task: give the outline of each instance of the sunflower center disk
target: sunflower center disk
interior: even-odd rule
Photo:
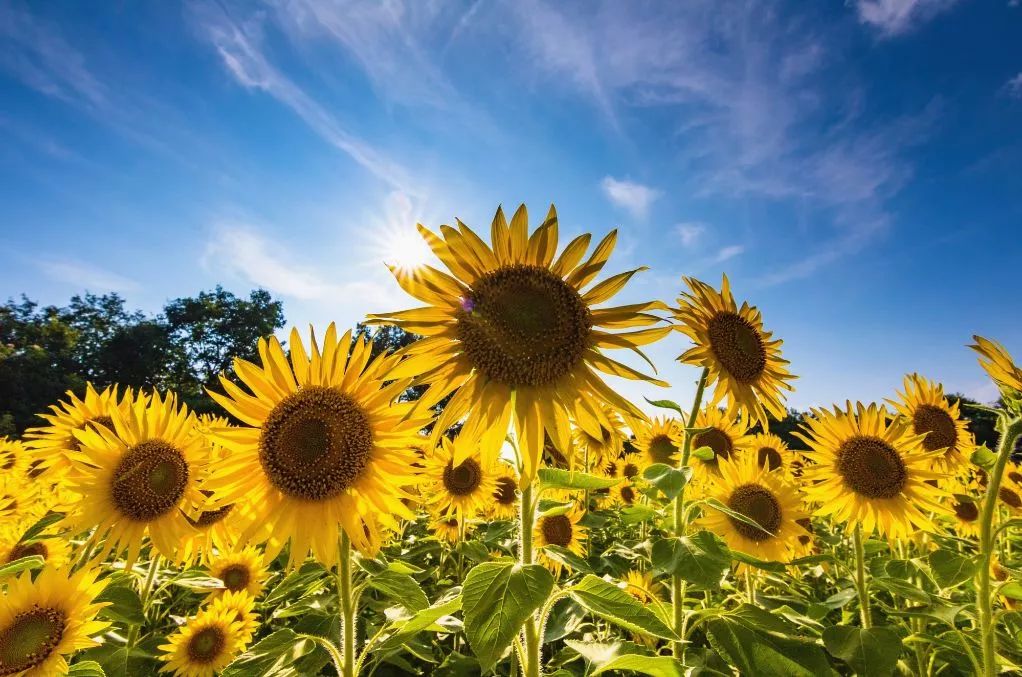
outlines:
[[[373,446],[373,435],[368,418],[363,410],[353,399],[333,388],[310,386],[289,395],[278,403],[265,420],[260,439],[259,456],[262,467],[272,485],[291,498],[314,501],[333,498],[354,485],[369,463]]]
[[[979,518],[979,510],[975,503],[968,501],[956,501],[953,508],[958,518],[963,521],[968,522],[972,522]]]
[[[1022,497],[1020,497],[1018,493],[1006,487],[1001,487],[998,493],[999,497],[1003,503],[1014,509],[1022,508]]]
[[[187,651],[190,660],[197,663],[209,663],[215,660],[225,646],[225,638],[223,632],[217,627],[206,627],[193,635],[188,642]]]
[[[44,543],[38,541],[27,544],[17,544],[11,550],[7,558],[6,562],[12,562],[18,559],[31,556],[41,556],[45,560],[48,556],[48,549]]]
[[[476,281],[457,316],[457,331],[465,353],[474,366],[491,379],[512,387],[549,385],[564,377],[583,361],[592,326],[590,311],[576,290],[546,268],[515,263],[491,272]]]
[[[568,547],[572,541],[573,531],[571,520],[566,515],[556,515],[544,517],[541,528],[544,537],[544,541],[548,544],[563,547]]]
[[[733,450],[733,445],[729,436],[719,429],[713,428],[705,432],[698,434],[694,439],[695,448],[708,447],[714,452],[714,458],[703,463],[716,467],[721,459],[726,460],[731,457]]]
[[[656,463],[670,464],[674,462],[672,457],[679,451],[670,438],[664,435],[658,435],[651,440],[649,446],[649,454],[652,460]]]
[[[513,479],[508,477],[501,477],[497,479],[496,490],[494,496],[498,504],[506,506],[514,504],[517,499],[516,495],[517,485]]]
[[[953,419],[948,412],[941,408],[933,405],[922,405],[915,410],[913,417],[913,425],[915,434],[926,434],[922,444],[927,451],[934,451],[953,447],[957,440],[957,430]]]
[[[150,440],[129,448],[113,473],[111,494],[114,503],[120,512],[135,521],[146,522],[154,520],[166,514],[177,506],[185,491],[189,477],[189,468],[181,450],[161,440]]]
[[[892,498],[898,495],[906,485],[908,478],[906,467],[899,453],[880,438],[865,436],[856,436],[845,441],[838,450],[838,471],[844,482],[852,491],[871,499],[881,499]]]
[[[630,486],[626,486],[620,489],[620,495],[624,503],[628,505],[633,505],[635,498],[635,492]]]
[[[233,592],[237,592],[243,590],[248,586],[250,579],[250,574],[248,568],[239,564],[227,566],[222,572],[220,577],[227,589]]]
[[[189,520],[194,526],[201,527],[209,527],[221,521],[227,517],[234,508],[234,504],[228,504],[216,510],[202,512],[197,518],[193,520],[189,518]]]
[[[771,447],[761,447],[758,451],[758,465],[765,468],[769,471],[775,470],[781,467],[782,463],[782,456],[777,450]]]
[[[12,623],[0,631],[0,675],[9,675],[18,674],[41,664],[59,644],[64,634],[66,618],[64,613],[58,609],[37,607],[15,616]]]
[[[444,486],[450,494],[457,496],[471,495],[480,485],[482,478],[482,469],[476,460],[468,458],[455,468],[450,462],[444,469],[443,480]]]
[[[633,477],[639,474],[639,470],[638,466],[633,463],[626,463],[623,468],[622,472],[625,477]]]
[[[752,324],[737,314],[729,312],[719,312],[708,322],[708,332],[710,345],[718,360],[730,375],[740,383],[747,384],[756,382],[763,373],[766,366],[766,352],[761,335],[756,330]]]
[[[764,487],[754,484],[748,484],[737,487],[732,493],[728,501],[728,506],[734,511],[743,515],[758,524],[762,529],[755,527],[729,515],[728,517],[736,531],[743,536],[753,541],[763,541],[773,537],[776,533],[781,524],[782,517],[780,505],[774,494]]]

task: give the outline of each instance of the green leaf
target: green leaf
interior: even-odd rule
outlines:
[[[298,571],[293,571],[283,578],[264,598],[263,603],[266,607],[276,607],[292,596],[300,597],[316,593],[326,587],[328,579],[326,570],[319,563],[309,562],[300,567]]]
[[[972,559],[948,550],[936,550],[929,555],[928,561],[935,580],[941,588],[952,587],[971,579],[975,575],[976,565]]]
[[[900,579],[888,577],[875,577],[870,582],[871,586],[885,590],[896,596],[922,604],[929,604],[932,598],[926,591],[907,582]]]
[[[190,589],[202,591],[207,591],[217,589],[221,589],[225,587],[223,581],[217,578],[209,576],[204,572],[196,570],[181,572],[171,580],[171,584]]]
[[[374,575],[369,576],[367,580],[369,586],[400,603],[404,607],[413,612],[419,611],[428,607],[429,603],[428,599],[417,581],[409,575],[389,570],[385,570]]]
[[[573,633],[586,618],[587,612],[574,600],[569,597],[562,597],[554,605],[547,619],[544,628],[543,643],[550,643],[564,638]]]
[[[49,512],[37,521],[22,534],[19,542],[24,542],[32,540],[41,534],[50,526],[62,520],[66,516],[62,513]]]
[[[479,659],[483,672],[489,670],[509,647],[529,616],[537,610],[547,599],[554,586],[554,578],[547,569],[539,565],[521,565],[507,560],[480,564],[470,570],[465,580],[462,596],[462,604],[466,637],[474,653]]]
[[[653,543],[651,553],[653,569],[656,574],[664,574],[677,575],[687,582],[707,588],[717,587],[725,572],[731,567],[731,552],[709,531],[701,531],[692,536],[661,539]]]
[[[67,675],[70,677],[105,677],[105,673],[102,667],[98,662],[90,660],[84,660],[70,666]]]
[[[581,472],[576,472],[553,468],[541,468],[538,472],[538,477],[545,488],[576,489],[601,489],[613,487],[621,482],[623,478],[607,478]]]
[[[672,629],[665,624],[648,608],[616,585],[591,574],[585,576],[579,583],[567,589],[573,598],[589,611],[628,630],[667,639],[675,640],[679,639]]]
[[[302,638],[291,629],[283,628],[272,633],[252,646],[233,661],[220,673],[220,677],[247,677],[251,675],[286,674],[285,670],[299,659],[316,649],[316,644],[312,639]],[[294,674],[293,670],[288,673]]]
[[[891,628],[879,626],[867,629],[850,626],[833,626],[824,630],[822,638],[827,651],[837,658],[842,660],[859,675],[866,677],[886,677],[894,673],[902,648],[901,637]]]
[[[32,570],[40,568],[45,564],[44,558],[39,555],[31,555],[33,556],[23,557],[8,563],[0,566],[0,579],[27,570]]]
[[[462,600],[459,594],[449,599],[442,599],[435,604],[414,614],[407,618],[399,619],[391,623],[387,630],[388,636],[377,646],[381,650],[395,649],[412,636],[433,626],[441,619],[454,613],[461,609]]]
[[[658,463],[651,465],[644,470],[643,477],[665,495],[668,500],[672,500],[677,497],[685,486],[691,479],[692,471],[690,467],[675,468],[666,464]]]
[[[622,508],[619,512],[622,524],[627,525],[632,525],[655,518],[658,512],[653,508],[647,505],[638,504]]]
[[[612,671],[621,671],[626,670],[653,677],[683,677],[686,673],[683,663],[669,656],[622,655],[608,662],[592,673],[593,676]]]
[[[707,619],[704,626],[711,646],[743,675],[782,675],[794,677],[816,677],[833,674],[827,656],[817,644],[796,638],[781,637],[761,632],[747,626],[739,620],[723,616]]]
[[[996,455],[991,450],[984,446],[980,446],[974,451],[970,457],[972,463],[984,469],[989,470],[993,467],[997,459]]]
[[[135,590],[126,584],[109,585],[97,596],[96,601],[110,603],[99,611],[100,615],[112,620],[121,622],[127,625],[140,625],[146,622],[141,601]]]
[[[708,446],[702,446],[690,452],[692,456],[703,461],[712,461],[715,455],[715,454],[712,448]]]
[[[683,420],[685,417],[685,413],[678,404],[670,400],[665,399],[661,400],[651,400],[644,397],[649,404],[656,407],[676,411]]]
[[[587,661],[598,667],[603,665],[623,655],[649,655],[650,651],[634,642],[620,640],[611,642],[588,642],[570,639],[565,641],[566,645],[581,656]]]
[[[546,545],[543,549],[547,556],[567,566],[571,569],[583,573],[595,573],[593,569],[586,560],[567,549],[563,547],[554,545]]]

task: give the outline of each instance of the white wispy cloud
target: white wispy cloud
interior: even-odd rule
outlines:
[[[608,199],[615,205],[631,213],[635,218],[644,219],[648,214],[650,206],[661,194],[659,190],[625,179],[616,179],[610,176],[605,176],[601,182],[601,187]]]
[[[339,119],[271,63],[261,44],[260,16],[252,17],[247,24],[238,24],[220,7],[211,3],[197,2],[191,5],[191,13],[198,32],[212,43],[229,73],[244,87],[265,92],[291,109],[320,137],[370,172],[393,187],[412,193],[420,192],[413,186],[409,173],[403,166],[387,157],[370,144],[350,132]]]
[[[684,247],[692,247],[697,243],[704,233],[706,229],[705,224],[698,222],[684,222],[675,225],[675,231]]]
[[[943,12],[951,8],[958,0],[857,0],[855,6],[859,21],[876,29],[882,37],[892,37],[909,32]]]
[[[34,262],[43,274],[56,281],[67,283],[77,289],[83,289],[93,292],[128,292],[137,290],[142,287],[134,280],[111,271],[100,268],[92,264],[69,259],[42,259]]]
[[[711,260],[712,265],[722,263],[742,254],[745,250],[745,247],[741,245],[730,245],[722,248],[717,252]]]
[[[1022,98],[1022,72],[1020,72],[1006,82],[1003,87],[1003,90],[1006,95],[1013,98]]]

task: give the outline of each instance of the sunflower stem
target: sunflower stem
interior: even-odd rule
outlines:
[[[855,583],[859,599],[862,628],[867,629],[872,628],[872,622],[865,567],[865,557],[861,525],[856,525],[853,536],[856,571]]]
[[[162,559],[161,555],[155,554],[150,561],[146,577],[140,590],[139,597],[143,611],[143,617],[148,611],[149,599],[153,584]],[[134,625],[130,628],[126,644],[130,656],[130,651],[135,645],[138,639],[142,626],[145,622]]]
[[[679,638],[683,638],[686,628],[684,609],[684,600],[686,589],[685,581],[677,574],[673,574],[671,584],[673,615],[673,629]],[[676,538],[684,535],[687,525],[687,513],[685,509],[685,491],[688,486],[683,486],[674,501],[673,508],[673,531]],[[686,428],[691,429],[695,424],[697,415],[701,407],[709,370],[704,367],[700,376]],[[680,466],[684,467],[688,465],[690,458],[692,443],[692,435],[686,433],[684,441]],[[672,654],[677,658],[684,659],[684,641],[680,639],[672,643]]]
[[[523,566],[533,565],[535,561],[533,545],[533,533],[535,514],[533,482],[529,482],[522,490],[521,495],[520,534],[520,559]],[[541,651],[539,629],[537,618],[534,613],[526,622],[524,632],[525,636],[524,653],[522,660],[522,672],[524,677],[541,677],[542,672],[540,655]]]
[[[980,558],[976,572],[977,606],[984,677],[993,677],[998,671],[996,631],[993,620],[993,597],[991,589],[991,562],[996,546],[997,538],[993,526],[994,517],[997,511],[1000,487],[1006,466],[1019,435],[1022,434],[1022,417],[1009,421],[1005,416],[1002,420],[1003,428],[994,465],[989,474],[989,480],[980,516],[980,531],[979,542]]]
[[[338,584],[339,604],[341,612],[342,677],[354,677],[356,673],[355,666],[355,642],[356,629],[355,625],[356,607],[352,592],[351,549],[350,539],[345,531],[341,530],[338,548]]]

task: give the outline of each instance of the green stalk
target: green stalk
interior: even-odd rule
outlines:
[[[872,623],[868,590],[865,568],[865,559],[861,525],[856,525],[853,535],[854,551],[855,556],[856,574],[855,582],[859,600],[861,620],[863,629],[868,629],[872,627]]]
[[[993,526],[994,517],[996,513],[1000,487],[1006,466],[1018,437],[1022,432],[1022,417],[1009,422],[1005,416],[1002,420],[1003,429],[999,442],[996,460],[993,468],[989,475],[989,480],[980,516],[980,532],[979,541],[980,559],[978,563],[975,581],[977,590],[977,613],[979,621],[980,639],[982,653],[983,673],[984,677],[994,677],[998,670],[996,633],[993,621],[993,597],[991,589],[991,578],[990,565],[996,545],[996,533]]]
[[[699,379],[692,407],[687,422],[680,467],[688,466],[692,449],[692,436],[688,431],[694,427],[697,415],[700,409],[708,375],[708,369],[704,368]],[[673,628],[678,637],[683,637],[685,632],[684,599],[686,589],[685,582],[679,575],[675,574],[672,578],[671,587],[673,611]],[[685,506],[685,494],[687,485],[683,487],[673,503],[673,531],[676,538],[684,535],[687,525]],[[677,658],[684,658],[684,641],[677,641],[672,643],[672,653]]]
[[[533,482],[522,488],[521,496],[520,533],[520,558],[522,565],[530,565],[535,563],[533,544],[533,533],[535,513]],[[526,622],[524,632],[525,636],[524,653],[522,660],[522,672],[524,677],[541,677],[542,673],[541,662],[541,641],[537,619],[534,613]]]
[[[339,541],[338,584],[339,603],[341,612],[342,677],[355,677],[356,673],[355,667],[356,661],[355,649],[356,623],[356,604],[352,593],[351,544],[347,533],[342,529]]]
[[[162,559],[161,555],[157,554],[152,557],[147,574],[140,592],[139,596],[143,611],[143,614],[147,613],[150,595],[154,581]],[[130,651],[135,645],[138,639],[142,624],[132,625],[129,631],[126,644],[130,657]]]

